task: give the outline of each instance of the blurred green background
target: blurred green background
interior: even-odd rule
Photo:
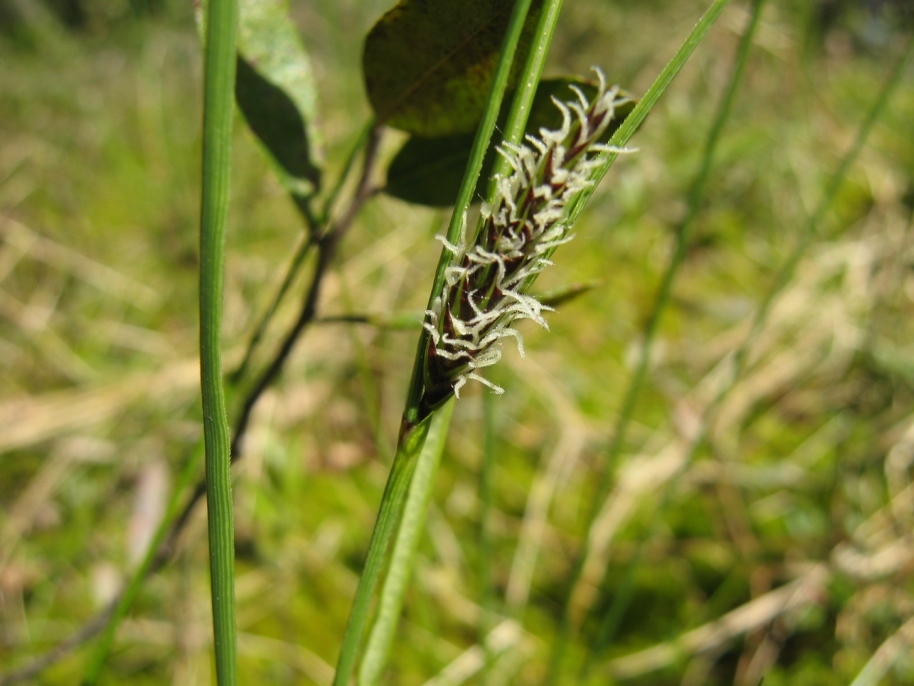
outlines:
[[[607,448],[709,128],[748,17],[748,4],[733,2],[632,141],[640,150],[617,161],[538,289],[600,278],[600,285],[549,316],[551,333],[525,326],[526,360],[509,346],[491,376],[508,391],[492,401],[496,433],[490,551],[480,551],[480,477],[483,389],[468,387],[456,412],[389,673],[389,684],[537,684],[544,678],[575,561],[588,538],[596,552],[574,597],[570,654],[561,683],[800,685],[914,683],[914,95],[914,65],[910,64],[814,237],[803,232],[914,29],[910,2],[767,2],[689,244],[619,459],[607,465]],[[0,0],[0,657],[0,674],[9,674],[78,631],[112,598],[141,555],[180,471],[200,441],[196,354],[197,226],[201,114],[201,57],[190,4],[180,0]],[[278,384],[258,406],[236,482],[239,642],[243,684],[328,684],[398,431],[417,332],[326,323],[309,329]],[[205,524],[201,508],[183,535],[172,563],[149,579],[118,637],[102,683],[203,685],[212,682]],[[344,243],[321,300],[321,315],[422,310],[448,215],[380,197],[370,201]],[[302,229],[301,221],[244,124],[238,120],[226,284],[226,355],[235,361],[275,290]],[[546,75],[583,74],[594,64],[630,92],[643,92],[700,17],[705,2],[586,2],[567,3]],[[359,66],[362,38],[391,2],[293,2],[290,11],[315,64],[328,178],[334,180],[368,115]],[[798,245],[804,249],[750,349],[745,374],[715,407],[727,364],[744,345],[752,318]],[[492,581],[496,629],[487,679],[480,678],[479,628],[486,576]],[[26,683],[74,684],[81,678],[90,642]],[[304,278],[268,335],[270,348],[295,318]],[[607,503],[593,503],[604,473],[614,484]],[[403,137],[391,133],[383,149],[388,160]],[[601,507],[596,527],[585,531],[591,508]],[[708,438],[693,455],[689,445],[704,430]]]

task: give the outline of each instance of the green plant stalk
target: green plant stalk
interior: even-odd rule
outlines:
[[[545,0],[534,35],[533,43],[522,71],[503,132],[504,143],[518,144],[522,141],[532,105],[558,21],[558,17],[564,0]],[[506,177],[510,172],[510,165],[503,155],[499,155],[496,159],[487,191],[487,198],[491,203],[496,197],[497,177]]]
[[[479,493],[480,505],[478,539],[479,553],[478,577],[479,581],[480,615],[478,642],[484,652],[484,660],[480,676],[480,683],[484,686],[489,683],[494,657],[488,638],[489,634],[494,627],[495,607],[495,592],[492,579],[493,551],[491,527],[491,516],[494,509],[494,486],[495,442],[496,434],[494,400],[492,393],[484,393],[482,397],[483,433],[482,459],[479,477]]]
[[[889,98],[899,82],[906,62],[914,52],[913,40],[893,69],[877,99],[859,129],[853,145],[842,159],[836,172],[832,177],[821,201],[807,223],[802,236],[788,259],[779,271],[772,286],[753,317],[750,333],[734,355],[733,367],[728,381],[709,404],[700,430],[693,438],[679,474],[692,462],[707,436],[708,417],[716,410],[739,380],[747,362],[752,345],[763,328],[772,305],[777,296],[790,281],[798,263],[818,232],[819,225],[831,206],[850,168],[863,146],[873,126],[886,107]],[[599,651],[607,645],[618,626],[630,600],[634,585],[635,570],[643,557],[643,540],[629,563],[621,585],[598,631],[597,640],[590,648],[580,676],[584,680]],[[654,510],[656,514],[663,511],[672,491],[668,484]],[[765,0],[756,0],[755,12]],[[750,28],[754,28],[757,15],[754,14]],[[658,530],[656,519],[652,530]]]
[[[217,683],[221,686],[234,686],[237,682],[237,658],[234,583],[234,538],[230,459],[230,433],[226,414],[221,356],[221,330],[226,228],[228,216],[238,8],[236,0],[210,0],[207,4],[204,63],[204,113],[200,248],[200,346],[202,403],[214,640]]]
[[[608,146],[623,147],[628,142],[656,103],[676,76],[730,0],[714,0],[673,57],[664,68],[638,103],[609,141]],[[605,163],[596,168],[591,175],[592,185],[578,196],[570,213],[570,223],[574,223],[590,197],[620,153],[611,152],[606,154]]]
[[[461,228],[480,174],[485,155],[495,127],[517,46],[532,0],[515,0],[501,52],[499,62],[488,97],[487,104],[476,134],[468,163],[449,224],[446,238],[452,244],[458,241]],[[429,340],[428,331],[421,329],[405,407],[401,434],[408,432],[421,420],[419,407],[423,386],[423,373],[424,359]],[[437,267],[428,302],[427,309],[431,308],[436,298],[441,295],[444,287],[445,271],[450,263],[451,253],[443,249]]]
[[[614,462],[624,441],[625,433],[646,375],[651,343],[662,311],[666,305],[674,276],[684,256],[688,227],[694,215],[691,205],[687,222],[677,230],[677,247],[666,271],[647,328],[638,366],[627,390],[614,432],[614,438],[609,450],[610,463]],[[683,66],[727,4],[728,0],[716,0],[705,13],[685,41],[611,139],[608,145],[621,147],[626,144]],[[546,683],[554,684],[558,682],[570,632],[570,602],[581,575],[587,554],[591,528],[600,506],[609,493],[611,470],[607,464],[591,513],[583,550],[573,571],[557,636],[552,651]],[[690,196],[696,211],[702,195],[710,160],[725,117],[713,126],[702,164],[707,168],[700,172]],[[570,213],[573,222],[580,213],[594,189],[620,153],[607,153],[606,162],[591,175],[592,185],[578,197]],[[728,94],[723,101],[727,112],[732,102],[732,95]]]
[[[371,630],[359,671],[357,683],[361,686],[374,686],[381,678],[389,656],[415,557],[419,539],[422,533],[437,471],[444,448],[454,404],[453,398],[432,415],[429,431],[417,461],[416,471],[413,475],[387,573],[380,595],[377,616]]]
[[[398,447],[380,508],[378,517],[344,637],[333,686],[346,686],[352,674],[374,593],[383,570],[384,559],[406,497],[409,484],[428,431],[432,416],[420,417],[420,402],[422,393],[424,356],[428,345],[428,332],[421,329],[398,441]],[[485,110],[475,138],[469,161],[447,231],[447,239],[452,242],[457,240],[481,170],[484,157],[495,126],[519,39],[532,0],[516,0],[512,12]],[[429,307],[443,290],[445,271],[450,261],[450,252],[442,250],[429,298]]]
[[[347,686],[353,671],[376,587],[382,573],[387,549],[396,527],[432,420],[431,416],[420,423],[400,441],[382,499],[377,519],[343,639],[333,686]]]
[[[196,480],[203,452],[198,448],[186,463],[172,492],[164,516],[158,526],[141,562],[133,572],[118,600],[111,614],[90,658],[82,682],[82,686],[94,686],[97,682],[111,648],[118,625],[123,619],[136,599],[144,581],[152,568],[160,548],[170,530],[172,524],[181,510],[179,500]]]

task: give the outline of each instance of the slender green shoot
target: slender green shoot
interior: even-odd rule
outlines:
[[[612,486],[615,468],[624,445],[636,402],[644,385],[651,355],[660,320],[670,303],[673,284],[686,257],[693,224],[704,199],[711,168],[723,129],[730,116],[737,91],[742,80],[755,33],[765,0],[754,0],[749,22],[741,38],[732,72],[708,134],[699,168],[688,191],[686,213],[675,228],[674,248],[658,289],[642,336],[643,340],[633,374],[629,384],[607,453],[606,460],[588,526],[589,532]],[[596,643],[590,646],[582,670],[582,678],[589,671],[595,655],[611,640],[620,621],[634,584],[633,568],[626,575],[610,609],[603,618]],[[586,542],[569,591],[563,619],[567,620],[572,598],[588,553]],[[567,624],[563,621],[562,629],[567,631]],[[591,540],[589,534],[584,541]]]
[[[479,559],[478,569],[480,608],[480,618],[478,636],[478,642],[484,651],[484,660],[480,679],[484,686],[488,683],[494,660],[494,654],[488,638],[495,624],[495,594],[491,572],[494,551],[492,543],[491,518],[494,507],[494,487],[495,443],[496,435],[494,398],[492,393],[484,393],[482,397],[483,433],[482,459],[479,477],[479,492],[480,506],[478,535]]]
[[[238,8],[236,0],[210,0],[207,4],[204,69],[204,121],[200,243],[200,344],[202,407],[205,453],[212,600],[216,673],[219,686],[234,686],[237,682],[237,660],[234,583],[234,536],[230,460],[230,433],[226,414],[221,355],[221,330],[226,228],[228,216]]]
[[[382,574],[388,546],[396,528],[432,419],[431,415],[420,423],[401,441],[396,454],[382,499],[377,519],[344,636],[333,686],[347,686],[354,669],[358,651],[370,611],[375,589]]]
[[[452,400],[432,415],[429,432],[419,456],[417,466],[410,487],[387,573],[380,595],[377,617],[370,633],[359,672],[357,683],[361,686],[372,686],[380,681],[387,662],[395,634],[421,533],[422,533],[440,458],[443,453],[454,404]]]

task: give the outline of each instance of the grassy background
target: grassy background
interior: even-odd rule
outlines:
[[[680,277],[614,477],[613,495],[594,536],[605,543],[576,601],[567,683],[704,684],[848,684],[875,654],[889,659],[884,683],[914,680],[914,486],[914,253],[911,224],[914,201],[914,92],[911,66],[752,349],[748,370],[717,410],[706,414],[726,361],[743,343],[751,317],[790,254],[910,32],[890,2],[876,15],[831,1],[802,8],[773,0],[766,8]],[[38,18],[0,36],[0,418],[0,670],[21,664],[79,628],[110,598],[143,551],[180,465],[193,456],[200,439],[196,361],[196,263],[201,57],[189,9],[181,2],[86,3],[61,25]],[[618,161],[539,288],[600,277],[602,285],[550,316],[551,333],[525,328],[526,360],[510,348],[492,376],[509,391],[493,403],[496,430],[492,546],[484,561],[493,582],[502,644],[489,683],[537,683],[544,675],[567,587],[643,328],[747,13],[739,2],[730,7],[634,140],[641,152]],[[259,405],[236,484],[241,682],[271,684],[328,683],[393,448],[417,334],[325,324],[309,331],[278,386]],[[390,684],[451,683],[455,660],[477,658],[480,587],[478,474],[482,448],[481,391],[476,387],[458,404],[392,665]],[[205,524],[198,511],[172,564],[148,580],[137,606],[120,630],[104,683],[205,684],[211,680]],[[379,197],[364,210],[323,293],[321,313],[390,312],[423,307],[447,216]],[[229,361],[240,353],[298,237],[300,221],[243,125],[238,125],[228,254],[225,338]],[[644,90],[694,23],[704,3],[655,1],[628,10],[594,2],[568,4],[548,73],[584,73],[593,63],[636,94]],[[339,2],[318,8],[296,1],[292,9],[317,68],[331,179],[368,113],[358,72],[362,36],[389,3]],[[73,684],[81,676],[85,649],[49,669],[36,684]],[[608,648],[599,639],[601,621],[621,599],[628,603]],[[770,591],[800,582],[788,612],[764,605]],[[698,427],[707,425],[710,439],[691,460],[686,446]],[[758,620],[747,633],[733,621],[707,626],[733,611]],[[591,648],[596,656],[587,679],[576,672]],[[280,324],[295,318],[295,299],[278,315]]]

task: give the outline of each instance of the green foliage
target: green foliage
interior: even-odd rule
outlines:
[[[318,93],[310,60],[290,19],[286,0],[240,0],[239,51],[236,90],[237,103],[251,129],[275,161],[283,184],[295,195],[310,195],[320,186],[323,143],[315,124],[318,118]]]
[[[640,150],[609,173],[541,287],[551,297],[550,332],[524,328],[527,360],[509,351],[491,376],[507,393],[483,399],[470,386],[456,407],[390,656],[380,683],[419,684],[464,670],[474,684],[544,683],[577,560],[589,540],[599,545],[574,606],[559,683],[648,684],[910,684],[910,611],[910,428],[912,420],[911,193],[914,152],[908,131],[914,110],[909,64],[840,186],[832,182],[909,36],[896,27],[873,60],[864,24],[816,25],[822,40],[803,42],[814,12],[770,0],[748,50],[745,75],[711,158],[702,149],[733,66],[746,14],[734,3],[631,141]],[[0,680],[89,623],[141,564],[136,547],[156,519],[154,503],[187,503],[180,475],[194,462],[198,435],[195,293],[200,50],[185,12],[140,19],[111,5],[121,19],[27,51],[0,41],[0,148],[0,336],[2,351],[0,534]],[[411,177],[395,134],[381,144],[364,206],[330,262],[315,321],[254,414],[235,476],[240,683],[330,683],[395,443],[404,391],[443,216],[377,194],[384,171],[420,204],[454,162]],[[225,298],[226,360],[239,361],[255,323],[269,310],[306,213],[319,231],[351,208],[371,108],[356,90],[359,40],[391,4],[342,2],[320,7],[292,3],[293,31],[284,3],[260,3],[274,13],[277,46],[292,46],[289,71],[304,79],[313,61],[319,86],[297,85],[245,52],[252,79],[236,93],[259,142],[237,126]],[[102,683],[212,683],[205,534],[197,512],[172,548],[168,563],[147,577],[116,635]],[[569,3],[562,15],[548,72],[573,75],[596,63],[641,95],[709,3]],[[246,388],[296,319],[318,256],[312,247],[269,319],[258,354],[228,401],[235,420]],[[77,684],[93,645],[85,647],[23,683]],[[681,263],[649,346],[643,346],[659,288],[683,233]],[[732,387],[727,373],[773,283],[779,285]],[[617,420],[642,351],[645,372],[624,437],[614,449]],[[792,610],[765,610],[764,600],[805,579]],[[708,161],[705,195],[690,191],[702,160]],[[765,620],[745,629],[746,609]],[[812,214],[821,229],[804,238]],[[691,232],[679,230],[694,205]],[[603,513],[589,529],[590,509]]]
[[[510,0],[472,0],[457,3],[446,0],[403,0],[376,23],[365,41],[363,67],[367,95],[379,121],[412,134],[425,137],[472,133],[482,116],[514,2]],[[535,8],[527,18],[509,82],[516,80],[530,42],[537,15]]]

